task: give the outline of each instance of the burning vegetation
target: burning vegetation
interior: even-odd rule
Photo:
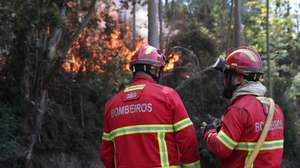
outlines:
[[[79,36],[79,37],[73,45],[71,49],[69,50],[66,62],[63,65],[64,70],[67,72],[72,72],[76,73],[81,72],[85,72],[104,73],[105,71],[103,67],[106,64],[114,58],[117,58],[121,60],[122,66],[121,64],[122,69],[126,71],[129,70],[129,62],[135,50],[141,46],[147,39],[143,39],[139,36],[133,43],[132,34],[132,28],[130,24],[125,22],[120,21],[117,10],[119,9],[114,5],[110,5],[109,9],[105,4],[99,3],[97,9],[96,17],[94,21],[97,23],[97,27],[90,26],[85,29]],[[181,52],[175,51],[167,56],[169,60],[167,65],[165,66],[164,71],[171,72],[178,63],[180,64]],[[68,6],[74,8],[77,6],[71,5]]]
[[[86,72],[103,73],[104,71],[103,66],[116,57],[121,60],[121,67],[125,70],[129,70],[128,64],[130,59],[134,52],[135,49],[142,45],[143,39],[139,37],[134,41],[135,45],[133,45],[132,33],[132,29],[128,23],[121,22],[119,19],[117,9],[115,5],[110,5],[109,7],[104,4],[100,3],[97,7],[97,11],[95,21],[97,26],[90,26],[85,29],[80,35],[68,53],[67,59],[63,66],[66,72]]]
[[[168,64],[165,66],[164,71],[169,72],[173,70],[176,64],[180,62],[181,54],[180,52],[174,52],[170,53],[167,57],[168,57]]]

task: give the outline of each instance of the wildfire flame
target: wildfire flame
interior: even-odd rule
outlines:
[[[124,65],[123,70],[129,70],[129,62],[134,52],[132,49],[130,49],[126,43],[132,41],[130,34],[129,26],[124,36],[124,34],[117,28],[109,35],[100,36],[98,32],[95,32],[91,30],[87,30],[81,33],[78,39],[74,44],[70,50],[68,54],[68,58],[63,66],[64,70],[68,72],[73,72],[78,73],[79,71],[83,72],[90,71],[99,73],[103,73],[102,65],[106,64],[114,57],[118,56],[124,61]],[[141,39],[138,39],[136,42],[135,48],[139,48],[143,43]],[[82,54],[91,55],[86,59]],[[102,43],[101,47],[98,43]],[[81,50],[86,50],[87,54],[86,52]]]
[[[64,70],[68,72],[74,72],[74,73],[90,71],[98,73],[104,73],[103,65],[107,63],[116,57],[119,57],[122,62],[122,66],[124,70],[129,70],[129,61],[134,52],[134,48],[132,44],[132,31],[130,26],[126,23],[119,23],[118,17],[115,16],[116,14],[113,9],[110,9],[104,13],[103,10],[98,10],[97,17],[98,28],[86,28],[80,35],[68,53],[67,59],[63,66]],[[108,16],[112,19],[114,24],[106,30],[106,24],[105,17],[109,17]],[[137,37],[135,48],[137,48],[141,46],[143,42],[143,39]],[[99,8],[103,8],[103,5],[99,7]],[[108,29],[111,33],[107,33]],[[112,28],[114,30],[109,30]]]
[[[179,62],[181,55],[181,53],[177,52],[172,52],[168,57],[168,64],[165,65],[164,70],[165,71],[167,71],[168,72],[173,70],[175,65],[176,65],[177,62]]]
[[[136,49],[142,46],[144,40],[139,37],[137,39],[135,42],[135,46],[133,46],[131,28],[128,23],[123,23],[118,20],[116,9],[110,5],[108,10],[104,4],[99,3],[97,9],[96,17],[98,25],[97,28],[92,28],[88,27],[81,33],[69,51],[66,61],[63,65],[64,70],[67,72],[77,73],[80,72],[88,72],[105,73],[103,66],[111,61],[117,56],[121,63],[123,70],[129,70],[129,62]],[[172,52],[169,56],[169,63],[165,67],[164,71],[172,71],[175,65],[180,59],[182,53],[176,52]],[[76,8],[76,4],[70,3],[72,4],[67,4],[71,8]],[[110,17],[108,21],[106,17]],[[108,29],[107,25],[110,25]]]

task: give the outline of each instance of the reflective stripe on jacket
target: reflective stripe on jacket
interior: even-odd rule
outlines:
[[[194,128],[192,123],[188,115],[180,98],[174,90],[170,88],[156,84],[152,79],[145,75],[138,75],[129,87],[119,93],[106,103],[105,109],[102,142],[100,149],[101,158],[106,168],[150,168],[154,167],[169,168],[173,167],[176,168],[184,167],[191,168],[199,168],[200,164],[198,152],[198,146]]]
[[[208,145],[208,147],[215,155],[220,156],[222,168],[243,168],[246,159],[252,152],[264,126],[264,123],[266,119],[268,110],[267,105],[263,105],[257,98],[256,96],[250,95],[244,95],[246,96],[241,96],[234,100],[225,113],[223,118],[221,130],[217,133],[216,130],[210,130],[205,134],[204,138]],[[259,153],[253,164],[254,168],[280,168],[282,159],[284,140],[284,118],[279,106],[276,105],[273,121],[267,137],[260,149]]]

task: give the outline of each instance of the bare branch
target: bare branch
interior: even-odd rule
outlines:
[[[59,28],[54,31],[56,32],[54,32],[52,37],[49,41],[49,45],[48,50],[49,48],[48,56],[50,60],[50,61],[54,59],[55,55],[55,51],[57,50],[57,47],[60,41],[61,41],[62,33],[62,28]]]
[[[76,31],[73,34],[69,40],[65,40],[67,41],[67,44],[60,50],[62,51],[57,51],[58,56],[54,64],[50,70],[49,70],[43,83],[43,88],[47,87],[48,86],[48,82],[52,79],[55,74],[59,69],[65,61],[67,53],[72,46],[74,42],[78,37],[81,32],[82,32],[89,22],[94,14],[95,10],[96,2],[96,0],[93,0],[90,5],[88,13],[85,17],[83,21]]]

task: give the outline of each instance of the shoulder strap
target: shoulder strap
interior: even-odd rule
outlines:
[[[257,98],[261,103],[265,104],[269,104],[269,108],[268,115],[266,120],[265,125],[259,138],[255,146],[254,150],[246,159],[244,168],[249,168],[253,167],[253,163],[257,156],[260,150],[260,148],[264,142],[267,136],[270,129],[274,114],[275,108],[275,104],[272,98],[261,97],[257,97]]]

